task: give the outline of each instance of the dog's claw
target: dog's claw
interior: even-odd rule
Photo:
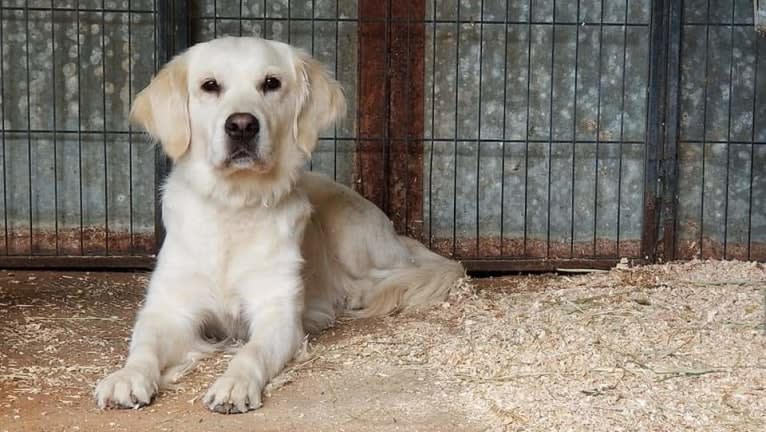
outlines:
[[[229,402],[225,402],[212,407],[212,411],[223,414],[232,414],[243,413],[235,405]]]
[[[110,408],[114,408],[127,409],[131,408],[136,409],[151,403],[152,398],[157,390],[156,381],[152,378],[138,370],[125,368],[111,374],[102,380],[96,387],[94,394],[98,406],[103,409]]]
[[[219,413],[226,414],[244,413],[250,410],[258,409],[261,405],[260,398],[260,388],[248,379],[239,379],[228,376],[222,376],[213,384],[203,400],[204,404],[212,411]]]

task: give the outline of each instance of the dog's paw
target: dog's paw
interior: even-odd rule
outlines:
[[[94,394],[97,404],[101,409],[110,408],[137,408],[149,404],[152,398],[158,389],[157,380],[152,378],[138,369],[130,368],[123,368],[109,375],[99,382],[95,390]]]
[[[261,388],[251,380],[243,377],[230,376],[224,375],[216,380],[214,384],[209,389],[203,400],[206,406],[212,411],[225,414],[238,413],[242,413],[259,408],[261,405]]]

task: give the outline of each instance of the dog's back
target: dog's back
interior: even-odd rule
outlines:
[[[320,174],[305,172],[298,186],[308,197],[315,210],[307,227],[302,247],[305,263],[306,310],[304,314],[304,325],[307,330],[316,331],[331,325],[337,312],[357,317],[365,317],[381,315],[400,310],[433,304],[444,299],[451,288],[465,273],[461,264],[430,251],[417,241],[397,234],[390,219],[377,207],[350,189]]]

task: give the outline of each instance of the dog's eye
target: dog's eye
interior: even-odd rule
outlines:
[[[218,82],[214,79],[209,79],[205,81],[201,84],[201,89],[206,92],[211,93],[215,92],[216,93],[220,91],[220,86]]]
[[[264,82],[262,86],[264,92],[267,92],[276,90],[280,88],[281,86],[281,82],[278,78],[272,77],[267,77]]]

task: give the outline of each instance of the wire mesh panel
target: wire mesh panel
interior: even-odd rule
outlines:
[[[425,228],[429,243],[439,252],[470,258],[607,258],[639,256],[642,223],[649,37],[650,1],[605,0],[549,1],[515,1],[429,2],[427,9],[426,78],[426,103]]]
[[[127,122],[130,100],[146,84],[159,65],[190,44],[226,35],[251,35],[280,40],[305,49],[327,66],[344,86],[349,105],[347,118],[323,133],[307,169],[321,171],[360,192],[388,214],[399,232],[421,239],[435,251],[462,259],[472,268],[502,270],[612,264],[621,257],[646,259],[706,257],[766,260],[766,91],[763,1],[742,0],[358,0],[123,0],[0,1],[0,93],[2,132],[0,263],[33,256],[150,256],[160,242],[156,190],[168,164]]]
[[[193,2],[192,34],[195,42],[223,35],[256,35],[285,41],[309,50],[334,71],[346,89],[352,110],[346,122],[326,133],[310,166],[353,186],[390,214],[400,231],[423,239],[439,252],[464,258],[561,258],[638,256],[643,202],[650,1],[505,1],[442,2],[420,1],[346,2],[285,0],[281,1]]]
[[[0,34],[2,125],[1,209],[0,254],[8,257],[19,256],[150,255],[155,250],[155,151],[142,135],[132,131],[127,122],[131,99],[149,80],[155,69],[155,10],[153,1],[6,1],[0,5]]]
[[[711,1],[703,0],[686,0],[683,11],[680,84],[679,178],[676,256],[680,258],[706,257],[766,260],[766,129],[766,45],[763,29],[754,25],[754,2],[746,0]]]

